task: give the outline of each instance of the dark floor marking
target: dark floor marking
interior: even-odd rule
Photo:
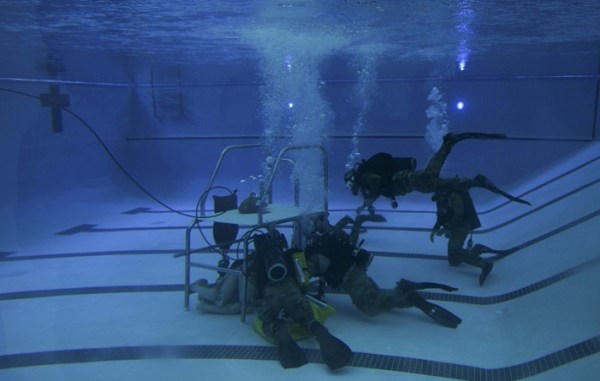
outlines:
[[[545,240],[588,221],[599,216],[600,216],[600,209],[593,212],[568,223],[532,239],[519,244],[515,246],[516,251],[522,250],[530,246]],[[372,251],[373,254],[377,256],[392,257],[415,259],[425,259],[432,260],[446,259],[446,256],[433,255],[429,254],[399,253],[392,252]],[[487,254],[483,254],[484,258]]]
[[[531,240],[525,242],[519,245],[519,250],[540,242],[549,238],[579,225],[599,216],[600,214],[600,208],[591,213],[579,218],[551,231],[541,235]]]
[[[8,257],[0,257],[0,262],[20,261],[31,260],[41,260],[54,259],[69,258],[84,257],[109,256],[132,255],[176,255],[182,252],[181,248],[172,248],[174,249],[150,250],[152,249],[138,250],[127,250],[99,251],[96,252],[92,251],[80,252],[51,254],[39,254]]]
[[[116,255],[170,254],[176,256],[180,256],[184,253],[178,249],[165,250],[132,250],[114,251],[55,254],[8,257],[15,252],[0,252],[0,262],[7,261],[14,261],[38,259],[65,258],[69,257],[90,256]],[[556,235],[596,217],[600,215],[600,209],[568,223],[549,232],[543,234],[535,238],[517,245],[516,247],[518,251]],[[415,253],[372,251],[375,256],[427,260],[446,260],[446,255],[438,255]],[[129,230],[135,230],[138,228],[116,229],[94,229],[94,225],[84,224],[55,234],[66,235],[71,235],[83,232],[99,232]],[[212,229],[212,225],[202,228],[205,229]],[[192,252],[201,252],[206,250],[199,249]],[[172,227],[169,229],[183,229],[185,228]],[[149,228],[144,228],[140,230],[146,230]],[[154,228],[157,229],[166,229],[164,228]],[[282,229],[287,226],[281,226]]]
[[[596,257],[550,277],[529,285],[520,289],[495,296],[489,296],[485,297],[454,294],[445,294],[423,291],[419,293],[427,299],[434,300],[441,300],[445,301],[484,305],[500,303],[523,296],[552,285],[556,283],[600,264],[600,257]]]
[[[600,183],[600,178],[583,185],[518,216],[488,228],[475,230],[472,234],[478,235],[494,231],[535,213],[545,208],[577,193],[589,187]],[[77,233],[98,233],[117,232],[138,231],[161,230],[185,230],[188,226],[139,227],[117,228],[93,228],[97,225],[83,224],[55,234],[59,235],[73,235]],[[372,225],[368,224],[364,226],[368,230],[399,231],[430,232],[431,228],[417,227],[387,226]],[[149,208],[139,207],[123,213],[124,214],[150,213]],[[202,229],[212,229],[212,225],[202,226]],[[293,225],[279,225],[280,228],[289,228]],[[411,213],[430,213],[422,211],[411,211]],[[430,211],[433,215],[436,212]]]
[[[598,156],[565,172],[539,185],[534,187],[529,190],[524,192],[517,197],[523,198],[527,195],[543,188],[554,182],[559,180],[588,166],[599,160],[600,160],[600,156]],[[379,212],[400,213],[430,213],[435,214],[435,211],[415,211],[395,209],[378,209]],[[478,211],[478,215],[484,215],[492,212],[512,203],[511,201],[507,200],[502,202],[495,206],[483,211]],[[591,185],[591,182],[583,186],[585,187]],[[354,211],[354,209],[342,209],[349,211]],[[598,181],[598,179],[592,182],[596,183]]]
[[[374,255],[378,257],[404,258],[409,259],[432,260],[440,260],[447,261],[447,255],[422,254],[418,253],[405,253],[393,252],[373,251],[369,251]]]
[[[87,232],[91,230],[96,225],[90,224],[82,224],[72,228],[54,233],[57,235],[73,235],[78,233]]]
[[[25,299],[45,297],[70,296],[81,295],[119,293],[124,293],[141,292],[145,293],[154,292],[163,292],[184,291],[184,284],[168,284],[166,285],[140,285],[118,286],[96,286],[72,288],[25,291],[12,292],[0,294],[0,301],[8,300]]]
[[[535,213],[538,211],[543,209],[564,199],[582,191],[589,187],[600,183],[600,179],[596,179],[577,188],[560,196],[549,201],[535,208],[516,217],[506,221],[487,229],[482,229],[475,232],[478,234],[486,233],[500,228],[508,225],[516,221],[526,217]]]
[[[517,196],[521,198],[535,191],[543,188],[554,182],[559,180],[588,166],[600,160],[600,156],[597,156],[562,173],[555,177],[524,192]],[[395,213],[414,213],[435,214],[435,210],[427,211],[420,211],[397,209],[385,209],[379,208],[378,212]],[[480,215],[485,215],[501,208],[512,203],[510,202],[512,201],[506,200],[491,208],[477,213]],[[168,210],[157,211],[153,211],[148,208],[136,208],[145,213],[174,213]],[[338,209],[330,209],[330,211],[337,211],[354,213],[357,208],[342,208]],[[184,212],[195,213],[196,210],[184,211]],[[356,197],[357,203],[360,203],[360,198]],[[591,185],[591,183],[589,183],[583,187]],[[599,181],[597,180],[593,182]]]
[[[483,229],[478,229],[473,232],[474,235],[484,234],[490,232],[491,232],[508,225],[535,213],[543,209],[564,199],[584,190],[589,187],[600,183],[600,179],[596,179],[576,189],[566,193],[537,207],[515,217],[493,226]],[[395,226],[380,226],[367,224],[365,226],[367,230],[402,231],[431,232],[431,228],[427,228]],[[435,215],[435,210],[431,212]]]
[[[112,228],[95,228],[96,225],[83,224],[54,234],[59,235],[73,235],[79,233],[108,233],[119,232],[142,231],[161,230],[159,231],[168,230],[180,230],[183,232],[188,226],[169,226],[147,227],[146,226],[140,227]],[[278,228],[291,228],[294,226],[290,224],[279,224]],[[212,230],[214,225],[209,224],[205,226],[202,226],[202,230]],[[243,230],[247,227],[242,227]]]
[[[146,213],[150,212],[150,208],[144,207],[138,207],[125,212],[122,212],[122,214],[131,215],[133,215],[141,213]]]
[[[15,253],[16,252],[10,251],[11,252],[7,251],[0,251],[0,259],[6,258],[7,257]]]
[[[596,336],[565,348],[523,363],[505,367],[491,369],[408,357],[357,352],[347,366],[351,367],[407,373],[471,381],[509,381],[518,380],[540,374],[563,365],[597,354],[600,350],[600,336]],[[272,346],[236,346],[214,345],[174,345],[172,346],[132,346],[64,350],[4,355],[0,356],[0,369],[9,369],[47,365],[74,364],[109,361],[178,359],[219,359],[277,361],[277,349]],[[323,364],[320,351],[316,349],[304,349],[310,363]]]
[[[79,233],[100,233],[123,232],[137,231],[174,230],[179,230],[184,231],[188,226],[174,226],[152,227],[138,227],[116,228],[93,228],[97,225],[83,224],[73,228],[63,231],[55,233],[57,235],[73,235]],[[204,229],[208,228],[208,226],[202,228]]]
[[[549,286],[583,271],[591,268],[600,264],[600,256],[592,259],[545,279],[517,290],[494,296],[485,296],[485,297],[465,295],[419,291],[426,299],[462,303],[484,305],[500,303],[520,297]],[[142,285],[120,286],[103,286],[72,288],[62,289],[40,290],[23,291],[4,293],[0,293],[0,301],[47,297],[99,294],[116,293],[144,292],[163,292],[184,291],[184,284],[168,284],[166,285]],[[340,293],[334,290],[326,290],[329,294]]]

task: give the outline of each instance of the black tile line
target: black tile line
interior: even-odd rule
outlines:
[[[408,259],[431,260],[438,260],[447,261],[447,255],[440,255],[417,253],[391,252],[377,251],[370,251],[374,256],[379,257],[401,258]]]
[[[145,255],[166,254],[173,255],[181,253],[181,249],[166,249],[162,250],[123,250],[96,252],[84,252],[34,255],[22,256],[9,256],[16,252],[8,252],[4,256],[0,256],[0,262],[30,260],[67,258],[76,257],[107,256],[108,255]],[[520,250],[558,234],[587,221],[588,220],[600,215],[600,209],[599,209],[587,215],[566,224],[549,232],[543,234],[531,240],[522,243],[516,246]],[[446,255],[437,255],[418,253],[388,252],[382,251],[371,251],[376,256],[414,259],[435,260],[446,260]]]
[[[109,361],[180,359],[217,359],[271,361],[277,361],[277,349],[272,346],[210,345],[172,345],[168,346],[128,346],[97,348],[70,349],[51,351],[0,355],[0,370],[39,366],[90,363]],[[596,336],[562,349],[523,363],[499,368],[485,368],[438,361],[390,355],[356,352],[348,365],[349,367],[389,371],[472,381],[513,381],[537,375],[581,359],[596,355],[600,350],[600,336]],[[320,352],[316,349],[304,349],[310,363],[324,364]]]
[[[55,235],[63,235],[68,236],[88,231],[92,229],[97,225],[94,224],[81,224],[74,227],[61,231],[55,233]]]
[[[531,215],[541,210],[580,192],[594,185],[600,183],[600,177],[581,186],[517,216],[485,229],[479,229],[474,231],[475,235],[483,234],[494,231]],[[137,231],[164,230],[185,230],[187,226],[137,227],[115,228],[97,228],[92,224],[83,224],[61,231],[54,233],[57,235],[72,235],[82,233],[109,233]],[[368,224],[364,226],[368,230],[395,231],[429,232],[431,228],[420,228],[396,226],[382,226]],[[212,225],[207,225],[203,229],[212,229]],[[280,228],[288,228],[292,225],[285,225]],[[427,213],[425,212],[410,212],[413,213]],[[432,216],[436,212],[431,212]]]
[[[132,250],[97,252],[88,252],[57,254],[35,255],[11,257],[0,257],[0,262],[46,259],[68,258],[79,257],[117,255],[148,255],[175,254],[180,253],[180,249],[166,249],[164,250]],[[516,246],[520,250],[542,241],[587,221],[600,215],[600,208],[598,210],[553,230],[528,241],[522,243]],[[376,256],[397,258],[446,261],[447,256],[443,255],[439,255],[412,253],[375,251],[370,251]]]
[[[0,257],[0,262],[22,261],[33,260],[41,260],[54,259],[67,258],[86,257],[107,256],[134,255],[169,255],[171,256],[182,252],[181,248],[173,248],[171,249],[167,249],[127,250],[97,251],[74,252],[70,253],[42,254],[9,256],[5,257]],[[15,254],[14,252],[10,254]]]
[[[475,296],[455,294],[446,294],[424,291],[418,292],[427,299],[444,301],[483,305],[487,305],[500,303],[515,299],[550,286],[560,281],[592,268],[600,264],[600,257],[596,257],[559,273],[549,277],[516,290],[494,296]]]
[[[171,292],[184,290],[184,284],[164,284],[162,285],[133,285],[111,286],[96,286],[56,289],[20,291],[4,293],[0,293],[0,301],[10,300],[27,299],[45,297],[76,296],[79,295],[105,294],[122,293],[129,293],[138,292],[142,293],[159,292]]]
[[[567,171],[531,189],[518,196],[518,197],[522,197],[535,191],[543,188],[548,185],[573,173],[599,160],[600,160],[600,155]],[[170,211],[154,211],[147,207],[138,207],[121,213],[126,214],[150,213],[154,214],[159,213],[173,213]],[[435,214],[435,211],[409,211],[386,209],[380,209],[379,212],[398,213],[420,213]],[[491,212],[511,203],[512,202],[508,200],[494,207],[484,211],[477,211],[480,216]],[[115,229],[89,229],[88,231],[100,232],[115,231]],[[600,179],[598,179],[577,189],[581,189],[594,184],[600,181]],[[555,202],[556,202],[565,197],[564,195],[554,200],[545,204],[546,206]],[[152,228],[129,228],[133,230],[161,229],[157,227]],[[168,229],[181,229],[178,227],[165,227]],[[337,209],[333,211],[344,211],[345,209]],[[55,234],[59,234],[70,231],[69,230],[57,233]],[[568,193],[571,194],[576,192],[574,190]],[[396,228],[399,229],[412,229],[410,228]],[[349,211],[354,211],[354,209],[346,209]],[[487,230],[495,229],[497,227],[494,227]]]
[[[127,211],[121,213],[121,214],[132,215],[146,213],[151,213],[151,209],[147,207],[136,207],[138,208],[131,209]]]
[[[541,235],[535,238],[517,245],[517,250],[521,250],[525,248],[535,244],[568,230],[597,217],[600,215],[600,208],[588,214],[566,224]]]
[[[517,221],[535,213],[538,211],[557,203],[563,200],[568,197],[572,196],[596,184],[600,183],[600,178],[583,185],[554,199],[549,201],[522,214],[518,216],[503,222],[490,228],[477,230],[476,229],[475,234],[481,234],[493,231]]]
[[[590,213],[566,224],[552,230],[530,240],[521,243],[515,246],[515,251],[518,251],[538,243],[549,238],[579,225],[599,216],[600,214],[600,208]],[[397,252],[370,251],[376,256],[405,258],[410,259],[418,259],[437,260],[446,259],[446,256],[443,256],[427,254],[407,253]]]
[[[179,230],[184,231],[188,226],[167,226],[145,227],[136,227],[114,228],[98,228],[91,224],[82,224],[62,231],[56,232],[55,235],[72,235],[82,233],[105,233],[109,232],[113,233],[118,232],[145,231],[153,231],[160,230],[158,231],[169,230]]]
[[[522,198],[529,194],[541,189],[547,186],[552,183],[557,181],[573,173],[578,171],[583,168],[590,165],[599,160],[600,160],[600,156],[591,159],[547,181],[529,190],[524,192],[517,197]],[[511,203],[510,201],[505,201],[505,202],[495,207],[480,213],[483,214],[489,213],[493,211]]]
[[[496,225],[485,229],[479,229],[474,231],[474,235],[482,234],[494,231],[500,228],[511,224],[514,222],[524,218],[567,198],[596,184],[600,183],[600,177],[560,196],[530,210]],[[407,227],[389,226],[365,225],[366,230],[401,231],[431,232],[431,228],[417,228]],[[435,215],[435,212],[431,213]]]
[[[117,228],[97,228],[92,224],[82,224],[65,230],[54,233],[56,235],[65,235],[67,236],[82,233],[116,233],[120,232],[143,231],[179,230],[184,231],[188,226],[156,226],[150,227],[144,226]],[[288,224],[282,224],[277,227],[284,228],[290,228],[294,225]],[[210,224],[202,227],[203,230],[212,230],[213,226]],[[246,226],[240,226],[241,229],[249,228]]]
[[[159,285],[155,286],[125,286],[91,287],[67,289],[16,292],[0,294],[0,300],[12,300],[16,299],[71,295],[128,292],[178,291],[183,289],[183,285]],[[584,269],[587,264],[596,264],[596,258],[585,263],[546,279],[518,290],[497,296],[487,297],[464,296],[448,294],[424,293],[430,299],[442,300],[476,304],[491,304],[506,301],[529,293],[554,283]],[[532,245],[584,222],[599,215],[600,209],[588,215],[520,245],[520,249]],[[446,256],[435,256],[423,254],[387,253],[376,252],[377,255],[410,258],[443,260]],[[0,262],[10,260],[16,260],[21,258],[1,258]],[[42,256],[34,256],[27,259],[37,259]],[[119,252],[110,252],[105,255],[113,255]],[[79,254],[65,254],[65,256],[76,256]],[[139,254],[144,251],[135,251]],[[44,259],[48,259],[47,255]]]
[[[483,297],[466,295],[441,293],[422,291],[418,292],[428,299],[433,300],[473,304],[486,305],[499,303],[514,299],[544,288],[591,268],[600,264],[600,257],[596,257],[557,274],[529,285],[517,290],[494,296],[487,296]],[[139,293],[162,292],[178,292],[184,290],[184,284],[166,284],[162,285],[140,285],[118,286],[96,286],[73,288],[23,291],[0,293],[0,301],[28,299],[34,298],[70,296],[98,294],[141,292]],[[327,290],[327,294],[343,293],[335,290],[334,290]]]
[[[541,189],[547,186],[552,183],[557,181],[599,160],[600,160],[600,155],[563,173],[539,185],[534,187],[518,196],[520,198],[522,198],[529,194]],[[412,213],[435,214],[435,210],[429,210],[425,211],[390,209],[385,209],[379,208],[377,212],[396,213]],[[506,200],[493,207],[483,211],[478,211],[478,215],[484,215],[492,212],[512,203],[510,200]],[[354,212],[356,209],[336,209],[336,211],[345,211]],[[500,196],[498,198],[502,199]]]
[[[557,181],[592,164],[600,159],[599,155],[562,173],[557,176],[538,185],[524,192],[517,197],[521,198],[527,195],[545,187],[552,183]],[[150,213],[154,214],[159,213],[173,213],[167,210],[154,211],[149,208],[139,207],[123,213],[124,214],[146,213]],[[435,214],[435,211],[416,211],[392,209],[378,209],[379,212],[394,213],[430,213]],[[485,215],[512,203],[507,200],[487,210],[477,212],[481,215]],[[331,211],[343,211],[354,212],[356,208],[352,209],[331,209]],[[191,210],[187,211],[192,213],[196,211]]]

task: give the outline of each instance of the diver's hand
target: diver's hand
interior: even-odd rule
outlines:
[[[448,238],[449,236],[449,232],[446,228],[442,227],[438,229],[432,229],[431,233],[430,234],[430,241],[433,242],[434,242],[434,236],[444,236]]]

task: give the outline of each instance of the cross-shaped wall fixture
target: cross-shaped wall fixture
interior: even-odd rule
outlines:
[[[63,128],[62,123],[62,119],[61,108],[69,106],[69,98],[68,94],[61,94],[58,85],[50,85],[48,93],[40,94],[40,99],[42,107],[50,107],[52,112],[52,128],[54,133],[62,132]]]

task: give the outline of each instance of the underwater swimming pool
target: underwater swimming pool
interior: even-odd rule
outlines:
[[[600,5],[587,1],[347,1],[199,1],[195,2],[31,1],[0,0],[0,119],[2,127],[0,230],[0,379],[263,379],[267,377],[377,379],[545,380],[590,379],[599,372],[600,331],[598,230],[600,201],[599,89],[600,77]],[[503,139],[468,139],[456,144],[441,170],[441,178],[487,176],[496,186],[532,204],[517,204],[485,189],[472,188],[470,194],[482,225],[472,233],[473,242],[515,252],[496,261],[483,286],[478,285],[479,268],[447,265],[447,238],[429,236],[438,212],[429,192],[397,195],[397,209],[382,195],[372,205],[386,222],[365,222],[362,247],[375,255],[367,272],[382,289],[394,288],[401,277],[420,282],[439,282],[459,288],[453,293],[429,289],[420,294],[463,319],[456,330],[438,325],[416,308],[398,309],[371,318],[361,314],[343,290],[329,290],[325,300],[336,309],[325,325],[355,352],[348,366],[332,373],[324,364],[315,339],[300,341],[310,363],[296,369],[282,369],[275,348],[251,329],[257,314],[251,310],[243,324],[238,316],[200,313],[193,292],[189,311],[184,308],[186,229],[191,233],[190,252],[214,243],[212,219],[203,219],[198,230],[192,223],[200,214],[201,195],[206,196],[205,215],[213,215],[212,196],[236,190],[240,202],[253,192],[274,200],[264,216],[235,214],[239,238],[259,224],[263,231],[273,219],[291,244],[305,245],[301,214],[327,212],[332,224],[345,215],[355,216],[363,200],[345,188],[344,173],[379,152],[416,159],[416,167],[423,170],[449,131],[505,134]],[[209,267],[191,267],[189,283],[201,278],[216,281],[220,253],[212,251],[190,255]],[[244,255],[239,243],[228,251],[231,260]],[[233,145],[221,164],[221,154]]]

